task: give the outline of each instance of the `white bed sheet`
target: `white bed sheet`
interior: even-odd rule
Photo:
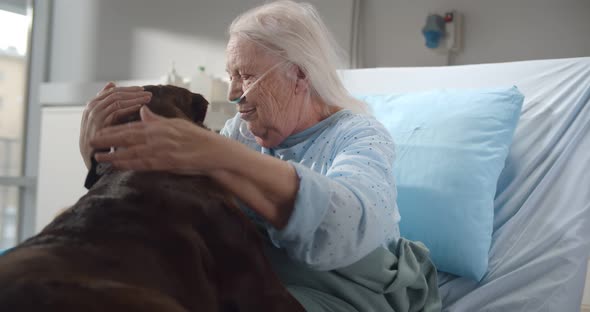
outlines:
[[[579,311],[590,248],[590,57],[580,58],[442,67],[388,68],[345,70],[340,72],[346,87],[353,93],[376,94],[390,92],[405,92],[441,88],[478,88],[516,85],[525,96],[523,110],[505,168],[500,177],[495,202],[494,231],[488,271],[480,283],[442,273],[438,276],[444,311]]]

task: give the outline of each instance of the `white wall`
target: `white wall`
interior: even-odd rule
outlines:
[[[218,76],[225,76],[224,53],[227,27],[238,14],[249,8],[265,2],[265,0],[203,0],[199,1],[165,0],[55,0],[49,73],[49,80],[55,82],[79,81],[84,82],[112,80],[143,79],[157,78],[168,71],[173,60],[181,75],[188,76],[200,66],[205,65],[207,71]],[[334,34],[338,42],[345,48],[349,49],[352,9],[352,0],[312,0]]]
[[[187,76],[200,65],[205,65],[208,71],[219,76],[224,76],[223,57],[227,26],[235,16],[246,9],[261,3],[266,0],[207,0],[193,1],[171,0],[55,0],[49,77],[49,81],[87,81],[155,78],[166,72],[174,60],[181,74]],[[446,56],[426,49],[421,31],[426,17],[429,13],[442,13],[455,8],[464,16],[464,49],[451,60],[453,64],[487,63],[533,59],[590,56],[590,0],[507,0],[485,1],[459,0],[361,0],[361,14],[360,51],[362,67],[395,66],[426,66],[447,64]],[[352,8],[352,0],[311,0],[318,8],[341,45],[349,52]]]
[[[363,63],[365,67],[396,66],[414,66],[445,65],[446,56],[436,54],[425,47],[421,31],[427,15],[432,12],[441,14],[454,8],[464,15],[464,50],[455,57],[453,64],[485,63],[537,59],[590,56],[590,0],[504,0],[484,1],[462,0],[363,0],[362,17]]]
[[[223,56],[226,29],[231,20],[242,11],[266,0],[207,0],[193,1],[171,0],[55,0],[49,77],[49,81],[87,81],[155,78],[167,71],[171,62],[175,61],[181,74],[188,75],[200,65],[206,65],[208,71],[217,75],[224,75]],[[532,59],[590,56],[590,0],[507,0],[485,1],[459,0],[361,0],[361,67],[391,66],[425,66],[446,64],[446,56],[438,54],[426,48],[421,32],[427,14],[456,9],[464,15],[464,48],[453,60],[453,64],[488,63]],[[348,51],[350,42],[352,0],[311,0],[325,18],[340,44]]]

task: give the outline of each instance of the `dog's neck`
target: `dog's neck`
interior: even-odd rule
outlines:
[[[95,159],[94,154],[91,157],[91,167],[86,177],[84,184],[85,188],[89,189],[104,175],[112,169],[112,165],[109,163],[100,163]],[[94,153],[101,152],[105,152],[109,150],[99,150]]]

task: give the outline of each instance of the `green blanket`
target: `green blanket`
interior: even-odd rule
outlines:
[[[267,242],[266,251],[275,271],[291,293],[309,311],[367,312],[374,311],[378,312],[433,311],[441,311],[441,303],[438,291],[436,270],[429,257],[429,252],[423,244],[401,239],[397,243],[395,254],[382,247],[377,249],[359,261],[347,267],[331,271],[315,271],[308,268],[304,265],[291,260],[283,250],[273,247]]]

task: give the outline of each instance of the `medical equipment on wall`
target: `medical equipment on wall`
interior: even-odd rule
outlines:
[[[427,16],[425,24],[421,31],[425,39],[425,46],[441,53],[455,53],[460,51],[462,43],[462,15],[455,11],[449,11],[443,16],[436,14],[431,14]]]

